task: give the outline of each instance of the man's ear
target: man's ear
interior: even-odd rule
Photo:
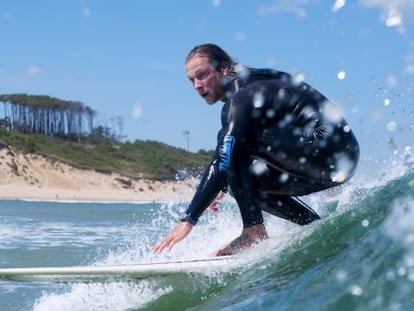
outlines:
[[[221,70],[220,71],[223,76],[228,76],[229,72],[229,68],[225,67],[227,68],[221,68]]]

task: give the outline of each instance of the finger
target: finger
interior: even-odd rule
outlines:
[[[154,245],[153,249],[153,253],[157,254],[162,252],[164,249],[171,250],[172,248],[176,243],[174,240],[174,238],[170,236],[168,236],[166,237]]]
[[[151,252],[156,254],[159,253],[160,249],[160,244],[158,243],[156,244],[151,248]]]
[[[172,241],[170,241],[166,247],[167,251],[170,251],[176,243],[173,239]]]
[[[165,244],[164,240],[161,240],[152,247],[152,252],[156,254],[160,253],[164,250],[165,246]]]

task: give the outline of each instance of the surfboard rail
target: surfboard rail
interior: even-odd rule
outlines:
[[[76,266],[56,267],[33,267],[11,268],[0,268],[0,280],[7,281],[32,282],[76,283],[95,282],[128,281],[178,274],[201,273],[206,273],[215,269],[228,267],[234,259],[230,256],[191,260],[186,260],[170,262],[153,262],[119,265]]]

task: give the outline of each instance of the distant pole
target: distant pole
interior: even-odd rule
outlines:
[[[190,132],[189,130],[185,130],[181,133],[183,134],[186,141],[187,149],[188,152],[190,152]]]

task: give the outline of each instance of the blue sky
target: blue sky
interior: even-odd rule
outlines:
[[[187,148],[187,137],[191,151],[214,148],[222,103],[209,107],[193,90],[184,72],[184,58],[192,47],[201,43],[211,42],[221,45],[233,58],[246,65],[256,67],[270,67],[304,76],[305,80],[341,106],[346,117],[360,139],[364,156],[368,157],[393,151],[392,146],[402,150],[414,142],[414,110],[413,106],[414,70],[414,0],[408,0],[331,0],[245,0],[184,0],[180,1],[142,0],[107,1],[89,0],[58,1],[50,0],[1,0],[0,5],[0,94],[23,93],[54,96],[62,99],[80,101],[98,111],[98,122],[118,129],[128,140],[145,139],[158,140],[177,147]],[[119,118],[123,120],[121,128],[117,126]],[[182,134],[187,129],[189,136]]]

